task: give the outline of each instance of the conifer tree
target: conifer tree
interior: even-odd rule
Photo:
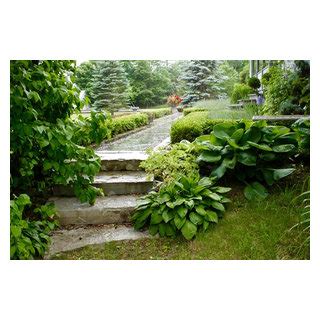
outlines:
[[[215,74],[216,68],[216,62],[212,60],[191,60],[186,63],[184,72],[181,78],[182,80],[186,81],[187,93],[184,100],[190,102],[197,101],[203,99],[208,99],[216,96],[219,89],[218,85],[219,81]]]
[[[112,113],[120,108],[128,105],[128,83],[125,71],[120,61],[112,60],[102,61],[97,62],[97,67],[93,79],[92,91],[93,101],[94,99],[93,107],[97,109],[105,108]]]

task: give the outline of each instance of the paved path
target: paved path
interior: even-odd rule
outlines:
[[[100,146],[97,150],[100,151],[144,151],[149,148],[153,148],[162,143],[164,140],[169,138],[170,134],[170,130],[172,123],[182,114],[177,112],[174,114],[157,119],[152,122],[151,126],[145,129],[123,138],[117,140],[110,143],[106,143]]]

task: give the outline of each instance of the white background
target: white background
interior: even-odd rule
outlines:
[[[0,319],[210,319],[319,319],[320,258],[319,205],[319,112],[320,108],[319,89],[319,10],[316,5],[317,1],[215,1],[166,1],[94,1],[1,1],[0,8],[1,59],[0,72],[0,151],[1,167],[0,254]],[[9,261],[9,63],[9,59],[172,59],[311,59],[311,111],[312,115],[311,164],[311,192],[312,208],[311,261],[29,261]]]

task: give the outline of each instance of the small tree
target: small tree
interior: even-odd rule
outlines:
[[[105,108],[113,114],[115,110],[125,106],[128,104],[128,83],[124,69],[119,61],[113,61],[101,61],[97,62],[96,72],[94,73],[92,89],[92,95],[94,100],[93,107],[97,109]]]
[[[248,79],[248,83],[249,87],[251,87],[256,93],[259,88],[260,88],[261,84],[260,80],[256,77],[252,77]]]
[[[92,93],[93,79],[94,74],[95,72],[96,66],[95,62],[90,61],[82,63],[80,66],[79,65],[76,69],[75,76],[75,82],[80,89],[85,91],[86,96],[90,99],[91,103],[95,102],[94,101]]]

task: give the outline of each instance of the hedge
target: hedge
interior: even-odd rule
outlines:
[[[131,115],[127,115],[115,118],[112,119],[112,137],[115,137],[114,136],[128,131],[133,130],[139,127],[147,125],[150,121],[148,115],[145,113],[136,113]]]
[[[168,115],[172,114],[172,112],[171,108],[161,108],[159,109],[155,109],[145,110],[141,111],[141,113],[145,113],[149,116],[150,120],[162,117]]]
[[[190,113],[186,116],[178,120],[172,125],[170,134],[171,138],[171,143],[177,143],[183,140],[187,140],[191,142],[196,138],[204,134],[209,134],[212,130],[213,126],[219,123],[224,122],[236,122],[236,120],[224,119],[209,119],[208,116],[209,112],[199,111]]]
[[[190,108],[185,108],[183,111],[183,115],[185,116],[191,113],[192,112],[203,112],[208,111],[208,109],[196,107],[192,107]]]

